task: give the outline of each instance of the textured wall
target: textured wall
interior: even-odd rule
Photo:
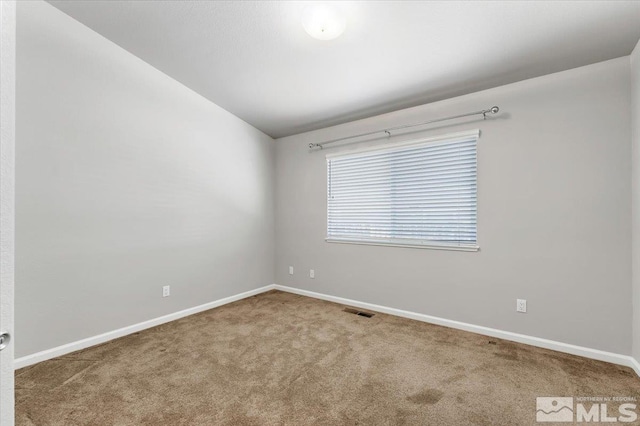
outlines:
[[[276,283],[333,295],[622,354],[631,354],[631,197],[629,57],[613,60],[322,130],[277,140],[277,228]],[[485,122],[465,120],[393,139],[399,140],[478,128],[483,132],[478,144],[478,235],[479,253],[326,243],[326,154],[350,148],[333,148],[309,153],[307,143],[391,126],[488,108],[493,105],[501,106],[503,113]],[[515,313],[516,298],[528,299],[528,314]],[[294,265],[297,274],[288,275],[288,265]],[[316,279],[309,279],[308,269],[315,269]]]
[[[18,6],[17,166],[16,353],[19,357],[273,283],[274,257],[274,153],[273,140],[44,2],[21,2]],[[162,285],[171,285],[171,297],[162,299]]]

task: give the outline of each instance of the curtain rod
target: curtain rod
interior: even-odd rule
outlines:
[[[352,135],[317,143],[309,143],[309,149],[319,148],[322,149],[324,145],[359,137],[372,135],[383,132],[390,136],[391,136],[391,131],[413,127],[449,120],[470,116],[483,114],[483,119],[486,119],[487,114],[496,114],[499,110],[499,106],[494,106],[488,109],[472,112],[459,115],[446,117],[433,120],[399,126],[353,135]]]

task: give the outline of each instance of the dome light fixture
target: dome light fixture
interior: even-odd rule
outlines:
[[[302,19],[302,23],[305,30],[310,36],[320,40],[329,40],[334,39],[341,35],[344,31],[346,26],[346,19],[334,5],[326,3],[314,3],[309,5],[303,10]]]

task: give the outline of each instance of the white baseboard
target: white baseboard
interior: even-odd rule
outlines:
[[[639,377],[640,375],[640,362],[634,358],[630,357],[631,359],[631,368],[634,369],[634,370]]]
[[[275,284],[271,288],[283,291],[369,310],[439,325],[502,339],[580,356],[587,358],[608,362],[632,368],[640,377],[640,363],[630,356],[613,353],[536,337],[485,327],[447,319],[412,312],[344,298]]]
[[[392,315],[466,331],[571,354],[630,367],[640,376],[640,363],[630,356],[613,353],[550,340],[466,323],[388,307],[275,284],[271,284],[263,287],[170,314],[74,342],[15,359],[13,368],[18,369],[79,350],[96,345],[146,329],[220,306],[271,290],[277,290],[333,302]]]
[[[14,369],[18,369],[93,346],[149,328],[217,307],[249,297],[274,289],[273,285],[266,286],[221,299],[173,313],[115,330],[67,344],[43,351],[15,359],[14,362]]]

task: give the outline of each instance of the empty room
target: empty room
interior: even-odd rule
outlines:
[[[640,424],[640,1],[316,1],[0,0],[0,425],[447,425]]]

